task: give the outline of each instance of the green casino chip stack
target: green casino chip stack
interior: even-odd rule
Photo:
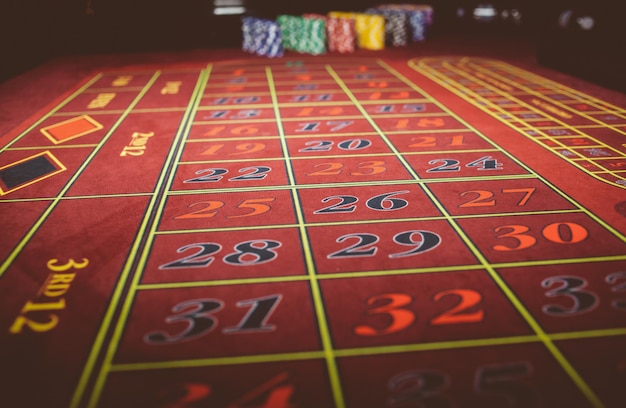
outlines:
[[[326,52],[326,26],[324,18],[286,15],[281,15],[277,17],[277,21],[280,27],[283,39],[283,48],[294,51],[316,55],[323,54]]]
[[[279,25],[281,31],[283,42],[283,48],[286,50],[293,50],[298,51],[300,46],[303,29],[303,19],[302,17],[287,15],[279,15],[276,20]]]
[[[324,18],[310,17],[312,18],[303,18],[304,29],[303,32],[305,34],[302,43],[303,46],[300,50],[300,52],[309,53],[309,54],[318,55],[326,53],[326,23]]]

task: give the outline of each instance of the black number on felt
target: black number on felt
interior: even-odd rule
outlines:
[[[428,162],[428,164],[433,165],[439,163],[444,163],[441,165],[427,170],[427,173],[438,172],[455,172],[460,171],[460,161],[453,159],[435,159]],[[498,162],[490,156],[484,156],[465,165],[467,167],[476,168],[479,170],[502,170],[503,164]]]
[[[370,247],[379,241],[378,237],[372,234],[363,233],[356,233],[344,235],[336,239],[336,243],[341,243],[349,239],[357,239],[356,243],[340,251],[335,252],[326,256],[330,259],[335,258],[345,258],[363,256],[371,256],[375,255],[377,251],[377,247]]]
[[[583,289],[588,285],[585,279],[573,276],[556,276],[544,279],[541,283],[542,287],[547,288],[556,287],[544,293],[546,297],[551,297],[564,296],[570,299],[572,306],[568,307],[553,304],[543,306],[542,310],[547,314],[556,316],[565,315],[571,315],[586,312],[595,308],[598,302],[597,296],[592,292]]]
[[[228,334],[232,334],[248,332],[261,332],[274,331],[277,327],[274,325],[268,325],[267,321],[270,317],[282,299],[282,295],[278,294],[259,298],[241,301],[237,302],[237,308],[249,307],[248,313],[246,315],[237,326],[227,328],[223,329],[223,333]]]
[[[245,174],[231,178],[228,181],[262,180],[265,179],[271,170],[271,167],[261,166],[251,166],[239,170],[239,173],[249,172]],[[209,168],[196,171],[196,175],[208,173],[200,177],[185,180],[184,183],[218,182],[223,179],[223,175],[228,173],[228,169],[216,168]]]
[[[307,147],[300,149],[299,152],[311,152],[326,151],[330,151],[332,147],[333,143],[332,141],[309,141],[304,144],[309,147]]]
[[[228,169],[218,168],[207,168],[209,169],[204,169],[196,171],[195,174],[198,175],[205,174],[205,175],[198,177],[190,179],[184,181],[184,183],[188,183],[211,182],[217,182],[221,180],[224,174],[228,173]]]
[[[448,377],[445,373],[436,371],[418,370],[413,370],[397,374],[388,380],[387,389],[391,392],[391,396],[387,400],[387,406],[391,407],[406,408],[410,407],[429,408],[446,408],[454,406],[447,396],[439,394],[443,389],[447,388],[449,382]]]
[[[217,299],[195,299],[176,304],[171,310],[175,314],[165,317],[165,323],[187,322],[187,327],[175,335],[162,331],[154,331],[144,335],[144,342],[148,344],[165,344],[176,343],[193,339],[204,335],[212,331],[218,325],[218,320],[213,314],[223,309],[224,301]],[[282,299],[282,295],[275,294],[263,297],[239,301],[235,305],[240,308],[249,307],[248,312],[236,326],[225,328],[221,331],[225,334],[237,334],[253,332],[270,332],[276,329],[276,325],[268,325],[267,322]]]
[[[393,239],[397,244],[408,246],[414,246],[412,250],[400,253],[390,254],[389,257],[393,259],[410,256],[425,252],[436,248],[441,242],[441,237],[435,233],[427,231],[414,230],[416,231],[406,231],[395,235]]]
[[[503,167],[502,163],[498,163],[497,161],[490,156],[485,156],[466,164],[466,167],[474,167],[480,170],[499,170]]]
[[[245,266],[256,265],[274,260],[279,255],[272,249],[281,247],[282,245],[279,241],[269,240],[251,240],[238,243],[234,247],[235,252],[229,254],[224,257],[223,262],[235,266]],[[160,270],[172,269],[195,268],[200,268],[209,266],[214,259],[216,254],[222,249],[222,246],[216,243],[195,243],[183,246],[177,249],[178,254],[198,248],[195,253],[165,264],[159,266]]]
[[[392,196],[409,193],[408,189],[403,191],[399,191],[382,194],[371,198],[366,202],[367,207],[374,210],[381,211],[389,211],[398,210],[407,206],[409,204],[406,200],[399,198],[391,198]]]
[[[223,305],[223,301],[216,299],[194,299],[177,304],[170,310],[176,314],[166,317],[165,322],[169,324],[182,321],[187,323],[187,327],[178,334],[171,334],[162,331],[158,331],[147,333],[144,337],[144,342],[151,344],[163,344],[174,343],[189,340],[203,335],[211,331],[217,323],[217,319],[211,314],[222,309]]]
[[[262,180],[266,178],[271,169],[270,167],[262,166],[253,166],[249,167],[243,168],[238,171],[241,173],[249,172],[240,176],[234,177],[229,179],[229,181],[234,181],[257,180]]]
[[[407,189],[404,191],[400,191],[382,194],[371,198],[366,202],[366,206],[370,209],[378,211],[391,211],[400,209],[405,207],[409,204],[406,200],[398,198],[389,198],[395,195],[410,193]],[[356,207],[355,203],[358,202],[358,198],[354,196],[342,195],[340,196],[332,196],[323,198],[321,202],[325,203],[334,200],[339,200],[339,202],[319,210],[314,211],[315,214],[355,212]]]
[[[411,256],[425,252],[435,248],[441,243],[441,237],[435,233],[428,231],[415,230],[413,231],[406,231],[396,234],[393,239],[395,243],[406,246],[410,246],[414,247],[412,250],[399,253],[389,254],[388,257],[393,259]],[[366,233],[354,233],[344,235],[336,239],[336,243],[341,243],[349,239],[357,239],[356,243],[342,250],[329,254],[326,258],[344,258],[351,257],[374,256],[379,249],[374,245],[379,241],[379,237],[375,235]]]
[[[346,140],[339,143],[337,145],[341,150],[352,151],[364,149],[372,145],[370,140],[364,139],[353,139],[349,140]],[[306,147],[299,150],[299,152],[308,152],[331,151],[334,142],[330,141],[323,140],[321,141],[309,141],[305,143]]]
[[[158,267],[160,270],[169,269],[194,268],[207,267],[214,259],[214,255],[222,249],[221,245],[214,243],[193,243],[195,244],[186,245],[178,248],[177,252],[182,253],[196,248],[198,249],[195,253],[172,262],[164,264]]]
[[[329,130],[332,132],[336,132],[340,130],[353,124],[355,122],[351,121],[327,121],[326,124],[330,126],[334,126]]]
[[[612,286],[611,289],[612,292],[617,293],[626,292],[626,272],[622,271],[618,271],[610,274],[605,277],[605,282]],[[626,311],[626,298],[622,299],[617,299],[612,301],[611,305],[615,308],[622,311]],[[619,281],[623,281],[622,283],[618,283]]]
[[[450,388],[450,380],[448,374],[444,372],[426,369],[416,369],[396,374],[388,381],[387,388],[392,394],[387,400],[387,406],[401,408],[417,407],[422,408],[441,408],[456,407],[457,403],[441,392]],[[530,408],[539,406],[540,402],[535,390],[523,382],[524,378],[532,375],[532,366],[526,362],[513,362],[498,365],[477,367],[475,372],[474,381],[476,393],[497,396],[509,402],[503,405],[501,400],[499,406],[505,406],[517,408]]]
[[[452,159],[435,159],[437,160],[432,160],[428,162],[429,165],[433,165],[439,163],[444,163],[441,165],[427,170],[428,173],[437,172],[455,172],[460,171],[459,161]]]
[[[324,204],[332,200],[339,200],[339,202],[319,210],[314,211],[314,214],[337,213],[341,213],[354,212],[356,206],[351,204],[358,202],[358,198],[353,196],[331,196],[325,198],[321,200]]]
[[[532,371],[530,366],[526,361],[492,366],[477,367],[475,384],[476,388],[479,393],[493,394],[506,398],[509,407],[522,408],[529,408],[538,406],[539,402],[537,397],[532,389],[518,379],[530,376]]]
[[[337,145],[340,149],[350,151],[358,150],[367,148],[371,146],[371,141],[366,139],[352,139],[350,140],[346,140],[339,143]]]
[[[270,240],[252,240],[239,243],[233,248],[237,251],[224,257],[223,261],[228,264],[236,266],[242,266],[257,265],[271,261],[277,257],[277,253],[271,250],[281,246],[281,242]]]

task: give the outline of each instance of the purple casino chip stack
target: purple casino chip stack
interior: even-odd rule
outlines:
[[[278,23],[272,20],[265,19],[254,17],[244,17],[242,20],[242,26],[243,40],[242,49],[248,52],[267,57],[280,57],[284,55],[281,32]]]

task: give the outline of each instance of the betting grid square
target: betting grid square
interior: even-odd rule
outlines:
[[[342,275],[337,275],[337,277],[335,278],[331,276],[331,280],[324,279],[320,276],[315,277],[314,275],[311,279],[311,282],[316,282],[320,284],[322,283],[324,284],[332,282],[332,279],[337,279]],[[306,190],[299,188],[301,187],[300,183],[293,183],[295,182],[290,180],[291,190],[295,192],[294,194],[297,194],[301,191],[299,190],[306,191]],[[301,226],[298,228],[306,228],[307,230],[311,227],[307,227],[308,224],[302,219],[297,221],[292,224],[295,227]],[[336,138],[337,136],[341,136],[341,134],[323,133],[322,136],[326,138]],[[294,160],[294,157],[288,153],[286,153],[286,157],[284,159],[287,161],[297,161],[297,159]],[[342,184],[347,188],[349,188],[352,186],[356,187],[355,183],[346,182]],[[370,135],[377,132],[373,132],[368,131],[366,132],[359,132],[357,136],[362,136],[363,134]],[[163,287],[161,288],[171,287],[173,288],[177,285],[170,285],[164,284],[166,285],[158,285],[155,287]],[[289,137],[291,136],[287,136],[283,138],[285,139],[285,143],[289,143],[293,139]],[[224,186],[223,190],[219,190],[225,192],[234,191],[234,190]],[[398,158],[400,155],[400,153],[395,153],[390,156]],[[323,95],[327,95],[328,89],[322,89]],[[325,101],[323,102],[317,102],[320,103],[332,105],[332,102]],[[322,186],[322,184],[313,184],[311,187],[315,188],[316,187]],[[279,100],[278,98],[281,94],[277,92],[275,97],[277,102]],[[279,102],[277,108],[279,113],[281,108],[282,107]],[[216,284],[228,284],[228,281],[224,281],[223,283],[216,282]],[[430,195],[432,200],[437,201],[434,195]],[[466,178],[461,178],[457,181],[467,181]],[[425,189],[428,184],[428,180],[423,184]],[[343,350],[336,349],[338,350],[330,350],[338,353]],[[521,172],[524,177],[529,173],[525,172]],[[396,180],[390,179],[392,180],[384,180],[392,183]],[[247,282],[245,280],[238,282],[243,284]],[[241,190],[246,191],[245,187],[244,189],[234,189],[237,191]],[[578,212],[581,211],[580,207],[574,211]],[[317,300],[319,308],[319,302],[321,302],[321,298]],[[478,180],[488,180],[483,178],[478,178]],[[453,219],[455,217],[448,217],[450,216],[444,218]],[[519,265],[522,266],[524,262],[520,262]],[[140,290],[143,288],[139,285],[138,289]],[[322,331],[328,330],[322,327]],[[329,361],[329,364],[332,370],[332,365]],[[467,131],[472,129],[461,129]],[[319,251],[313,251],[307,250],[316,253]],[[208,230],[209,231],[213,230],[210,227]],[[485,264],[489,267],[493,265]],[[386,271],[382,271],[384,276]],[[295,134],[291,137],[297,137]],[[532,214],[532,212],[528,212],[528,214]],[[300,217],[304,217],[304,215],[300,215]],[[322,306],[323,307],[325,306],[325,302]],[[441,272],[442,272],[446,269],[444,268]],[[269,72],[275,72],[273,70]],[[339,70],[334,72],[340,72]],[[207,89],[211,89],[208,86]],[[220,89],[217,86],[216,89]],[[223,141],[222,139],[217,141]],[[295,181],[295,178],[291,179]],[[297,198],[297,195],[293,196]],[[301,210],[305,207],[301,207]],[[216,231],[220,231],[217,228]],[[235,281],[231,282],[235,284]],[[280,358],[276,361],[280,361]],[[350,136],[355,136],[353,135],[347,135]],[[441,207],[444,209],[446,207]],[[376,276],[375,274],[371,276]],[[358,350],[358,346],[356,350],[354,351]],[[532,180],[534,178],[528,180]],[[327,185],[329,186],[333,184]],[[434,184],[435,186],[438,184]],[[309,265],[311,267],[310,262]],[[305,250],[306,253],[306,247]],[[398,273],[398,271],[395,272]],[[298,101],[301,102],[303,101]],[[280,158],[275,158],[278,159]],[[325,346],[328,347],[330,346]]]

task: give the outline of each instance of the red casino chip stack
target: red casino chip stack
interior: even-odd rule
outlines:
[[[347,53],[354,52],[356,40],[356,32],[354,19],[339,17],[327,17],[327,38],[329,51],[337,51],[341,53]]]

